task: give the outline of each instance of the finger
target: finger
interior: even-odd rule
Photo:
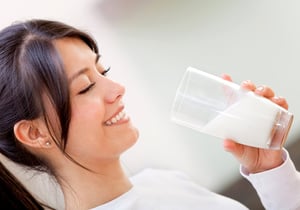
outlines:
[[[243,148],[244,148],[241,144],[237,143],[234,141],[229,139],[225,139],[223,142],[223,147],[225,150],[226,151],[231,153],[238,159],[240,159],[242,156],[244,151]]]
[[[270,100],[275,103],[284,108],[284,109],[288,109],[288,104],[285,98],[281,97],[274,96],[274,98],[273,96]]]
[[[273,95],[275,95],[273,90],[269,87],[264,85],[260,85],[262,86],[257,87],[254,92],[259,95],[263,96],[267,98],[271,98],[275,96]]]
[[[225,80],[233,82],[232,81],[232,80],[231,76],[227,74],[223,74],[221,77]]]
[[[256,88],[255,84],[249,80],[246,80],[242,82],[241,85],[242,88],[252,91],[254,91]]]
[[[235,150],[235,142],[229,139],[225,139],[223,142],[223,146],[226,151],[231,152]]]

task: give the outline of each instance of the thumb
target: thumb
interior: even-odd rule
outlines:
[[[225,151],[232,153],[232,155],[234,155],[239,161],[242,158],[244,150],[243,145],[240,144],[235,142],[234,141],[229,139],[225,139],[223,143],[223,147]]]

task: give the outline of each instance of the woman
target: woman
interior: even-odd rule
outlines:
[[[66,209],[93,209],[97,210],[110,209],[217,209],[248,209],[240,203],[213,193],[193,184],[187,177],[180,173],[160,170],[147,170],[130,179],[125,175],[120,162],[120,155],[134,144],[138,138],[138,132],[126,114],[122,99],[126,88],[104,76],[110,69],[105,69],[101,64],[101,56],[94,40],[88,35],[74,28],[59,22],[42,20],[32,20],[10,26],[0,32],[0,152],[13,161],[33,169],[49,172],[56,178],[63,190]],[[255,173],[273,168],[282,164],[282,151],[265,151],[240,145],[228,140],[224,144],[228,151],[232,152],[250,173]],[[271,89],[267,88],[258,93],[287,108],[287,102],[283,98],[276,99]],[[250,81],[244,87],[254,91],[258,91]]]

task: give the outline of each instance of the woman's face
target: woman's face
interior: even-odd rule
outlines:
[[[124,106],[122,99],[126,89],[121,85],[113,81],[105,76],[106,71],[101,64],[101,57],[93,52],[84,42],[79,39],[73,38],[66,38],[55,41],[55,45],[63,61],[64,66],[69,82],[71,105],[71,118],[66,149],[67,153],[78,162],[91,169],[95,166],[108,161],[119,159],[120,154],[134,144],[138,137],[138,131],[131,123],[129,118],[125,113]]]

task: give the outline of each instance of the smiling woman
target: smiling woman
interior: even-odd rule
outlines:
[[[125,87],[105,76],[109,69],[103,67],[97,45],[91,36],[63,23],[45,20],[32,20],[7,27],[0,32],[0,152],[12,161],[20,164],[28,168],[47,172],[55,177],[64,193],[65,209],[92,209],[96,210],[115,209],[134,210],[173,209],[248,209],[236,201],[214,193],[194,184],[187,176],[180,172],[174,171],[148,169],[130,178],[126,176],[120,161],[120,156],[137,141],[139,135],[125,111],[125,106],[122,100],[125,93]],[[300,179],[285,151],[266,151],[245,146],[226,140],[224,145],[227,150],[234,154],[243,165],[243,175],[251,181],[252,173],[262,181],[270,184],[262,189],[255,185],[257,189],[266,196],[261,198],[269,209],[282,209],[280,192],[291,196],[285,199],[286,204],[296,207],[295,196],[300,193]],[[2,204],[11,200],[30,201],[38,208],[43,208],[12,175],[4,168],[0,172],[0,177],[8,177],[2,180],[1,186],[11,182],[9,190],[16,194],[9,194],[10,198],[6,199]],[[271,89],[266,87],[265,90],[257,93],[284,107],[288,106],[284,99],[269,95]],[[279,175],[283,177],[289,173],[289,182],[283,186],[278,180]],[[257,91],[254,85],[247,84],[243,86],[253,91]]]
[[[69,79],[70,100],[70,104],[72,112],[69,127],[68,145],[65,152],[72,155],[72,157],[86,167],[95,172],[103,173],[103,164],[107,164],[108,161],[118,165],[118,159],[121,153],[134,144],[137,139],[137,129],[132,126],[129,117],[125,116],[124,111],[124,106],[122,99],[126,89],[121,85],[105,77],[107,70],[103,68],[101,64],[98,60],[99,56],[88,47],[82,40],[74,38],[66,38],[55,41],[55,46],[62,59],[64,68]],[[82,144],[82,139],[86,142],[86,144]],[[63,167],[66,170],[65,164]]]

